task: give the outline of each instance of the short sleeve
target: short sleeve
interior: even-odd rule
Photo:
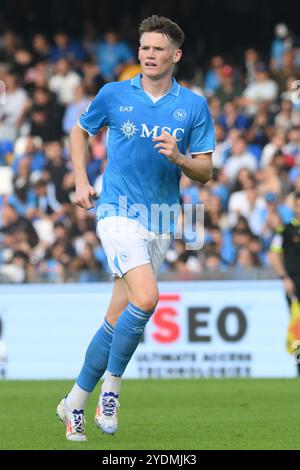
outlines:
[[[96,136],[100,128],[105,126],[109,124],[109,114],[107,104],[106,90],[104,85],[104,87],[100,89],[98,93],[88,106],[86,108],[81,115],[77,124],[91,136]]]
[[[206,99],[202,97],[200,102],[196,108],[195,117],[190,137],[190,153],[194,154],[210,152],[214,151],[215,145],[214,126],[207,103]]]

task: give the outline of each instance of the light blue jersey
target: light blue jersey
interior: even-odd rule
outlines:
[[[164,129],[176,138],[179,150],[183,154],[189,153],[194,154],[214,151],[214,130],[206,99],[181,86],[173,78],[171,90],[155,103],[143,89],[141,83],[141,75],[137,75],[134,79],[121,82],[113,82],[104,86],[81,116],[79,122],[80,127],[94,137],[102,126],[109,127],[108,150],[108,162],[103,179],[103,189],[97,204],[97,219],[112,215],[120,215],[136,219],[147,229],[157,233],[172,232],[173,227],[166,228],[157,215],[163,207],[174,207],[179,204],[179,183],[181,171],[177,165],[171,162],[154,147],[153,137],[159,136]],[[176,208],[171,219],[176,219]]]

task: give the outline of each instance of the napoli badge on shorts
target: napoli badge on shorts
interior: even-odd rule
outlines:
[[[127,251],[122,251],[120,254],[120,258],[122,262],[123,263],[127,263],[129,260],[129,252]]]
[[[187,113],[184,109],[180,108],[178,108],[173,112],[173,116],[175,120],[180,121],[184,121],[186,119]]]

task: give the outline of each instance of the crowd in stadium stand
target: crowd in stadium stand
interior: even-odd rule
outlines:
[[[110,81],[128,79],[140,71],[133,49],[113,31],[107,32],[102,40],[86,35],[82,41],[73,41],[66,33],[59,31],[50,39],[40,33],[34,34],[30,43],[23,41],[15,31],[8,29],[0,37],[0,78],[2,85],[0,92],[0,281],[17,282],[44,282],[95,281],[109,278],[109,268],[100,241],[96,236],[94,211],[86,211],[72,204],[74,196],[74,180],[69,150],[68,134],[91,99],[103,84]],[[183,204],[204,204],[204,232],[200,226],[186,227],[185,235],[196,230],[199,239],[203,238],[204,246],[201,250],[186,249],[186,239],[175,238],[168,252],[162,268],[163,273],[178,273],[187,278],[191,275],[221,274],[229,270],[239,275],[269,265],[267,254],[274,232],[281,222],[288,223],[293,216],[293,199],[295,192],[300,192],[300,80],[300,49],[298,39],[285,24],[277,24],[268,57],[261,57],[257,50],[250,48],[245,50],[243,62],[231,63],[229,59],[221,56],[211,57],[209,64],[197,69],[193,80],[180,76],[180,83],[207,97],[215,125],[216,147],[213,157],[214,171],[212,180],[204,186],[181,176],[181,200]],[[89,179],[99,193],[106,162],[106,132],[104,128],[95,138],[90,138],[89,162],[87,166]],[[3,81],[6,88],[5,102]]]

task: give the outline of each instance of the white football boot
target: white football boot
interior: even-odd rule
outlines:
[[[66,436],[67,440],[72,441],[87,441],[87,438],[84,429],[85,418],[82,410],[78,411],[76,410],[72,411],[68,409],[65,403],[65,398],[63,398],[57,407],[57,411],[56,413],[62,423],[66,424]]]
[[[100,394],[98,404],[96,411],[95,420],[97,427],[105,433],[110,434],[115,434],[117,430],[118,426],[118,409],[120,405],[117,399],[119,396],[111,392]]]

